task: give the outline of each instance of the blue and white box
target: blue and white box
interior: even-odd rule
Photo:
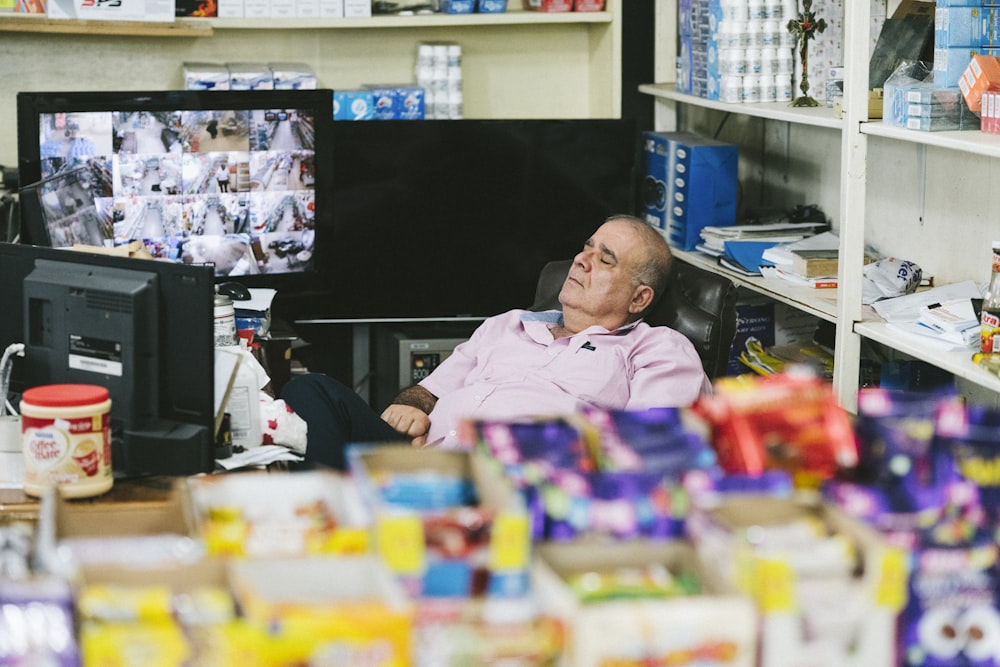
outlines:
[[[313,90],[318,87],[316,74],[312,67],[305,63],[295,62],[270,62],[269,66],[272,75],[274,90]]]
[[[984,24],[984,15],[990,12],[979,6],[971,7],[936,7],[934,17],[935,24],[934,43],[936,49],[956,47],[976,47],[982,44]]]
[[[507,0],[478,0],[476,4],[476,11],[480,13],[503,13],[507,11]]]
[[[644,132],[643,141],[644,180],[641,187],[642,209],[646,221],[661,232],[673,248],[692,251],[701,240],[700,231],[707,226],[730,226],[736,223],[738,151],[737,146],[686,132]]]
[[[953,48],[934,48],[934,54],[933,69],[934,83],[942,87],[956,87],[974,55],[982,53],[981,48],[969,47],[955,47]]]
[[[371,90],[335,90],[333,98],[333,121],[351,121],[372,120],[374,116],[374,98]]]
[[[365,86],[371,91],[374,99],[374,120],[422,120],[425,116],[425,93],[424,88],[410,84],[374,85]]]
[[[440,5],[440,10],[442,13],[453,14],[462,14],[473,13],[476,4],[475,0],[441,0]]]
[[[230,80],[229,71],[226,65],[217,63],[185,62],[183,66],[184,90],[230,90]]]
[[[232,62],[227,64],[229,72],[231,90],[274,90],[274,83],[270,68],[267,63],[247,62]]]

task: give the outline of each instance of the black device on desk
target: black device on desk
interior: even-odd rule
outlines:
[[[12,386],[17,390],[45,384],[78,383],[105,386],[112,399],[112,467],[116,476],[197,474],[214,470],[214,350],[213,327],[214,282],[212,268],[0,242],[0,313],[0,344],[5,348],[12,343],[24,342],[24,358],[15,360]]]

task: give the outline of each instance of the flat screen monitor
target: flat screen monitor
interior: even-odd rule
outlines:
[[[577,119],[463,120],[333,122],[332,240],[316,258],[322,265],[327,294],[307,297],[296,310],[300,316],[381,320],[486,317],[515,307],[530,307],[540,270],[550,260],[572,258],[607,215],[635,212],[634,173],[639,142],[634,121],[615,119]]]
[[[328,133],[332,115],[331,90],[292,90],[288,91],[206,91],[19,93],[17,97],[19,170],[22,187],[22,238],[29,243],[59,247],[81,244],[113,246],[140,240],[154,257],[192,264],[210,264],[217,277],[239,277],[250,285],[295,286],[295,276],[312,271],[329,203],[330,153]]]
[[[24,343],[24,359],[14,359],[13,390],[48,384],[79,383],[107,387],[111,398],[112,464],[116,477],[155,474],[185,475],[211,471],[214,467],[214,345],[213,332],[214,276],[210,267],[118,257],[22,244],[1,243],[0,252],[0,304],[0,344]]]

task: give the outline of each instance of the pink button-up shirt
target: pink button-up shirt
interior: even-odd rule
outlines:
[[[689,405],[701,394],[712,390],[694,345],[681,333],[665,327],[652,327],[641,320],[611,332],[597,325],[570,337],[554,339],[549,329],[563,322],[560,311],[537,312],[514,310],[486,320],[480,327],[425,379],[419,384],[439,398],[430,416],[431,424],[427,442],[446,447],[456,445],[456,427],[462,418],[513,420],[571,414],[584,405],[630,410]]]

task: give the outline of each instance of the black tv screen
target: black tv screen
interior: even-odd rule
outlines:
[[[296,307],[298,317],[387,320],[485,317],[513,308],[531,306],[540,269],[547,261],[572,257],[607,215],[635,212],[633,177],[639,143],[634,121],[621,119],[531,120],[468,120],[333,122],[332,232],[318,259],[328,292],[320,298],[312,296]]]
[[[290,91],[208,91],[21,93],[17,94],[19,171],[22,188],[22,236],[26,242],[63,248],[79,243],[109,247],[140,240],[153,256],[190,264],[210,264],[216,276],[246,278],[250,284],[275,284],[271,277],[312,272],[329,199],[329,129],[332,111],[331,90],[294,90]]]

